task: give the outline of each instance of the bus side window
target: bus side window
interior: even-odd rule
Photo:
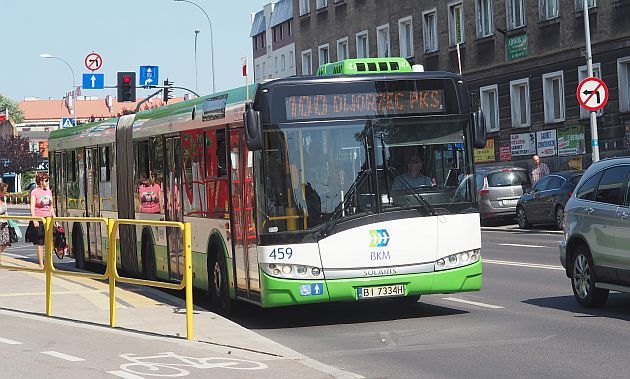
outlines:
[[[203,132],[198,130],[196,131],[188,131],[182,133],[182,142],[184,177],[183,176],[185,193],[184,200],[184,205],[185,215],[192,216],[201,217],[205,204],[205,181],[203,178],[204,170],[203,153],[204,147]]]
[[[211,218],[227,218],[229,200],[229,196],[227,164],[227,152],[226,135],[224,127],[219,129],[207,130],[205,133],[205,177],[206,199],[204,211],[204,216]]]

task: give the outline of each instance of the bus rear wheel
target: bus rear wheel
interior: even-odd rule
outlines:
[[[229,295],[227,268],[226,261],[224,255],[215,251],[210,254],[208,262],[208,289],[210,300],[210,306],[212,311],[221,315],[226,316],[230,313],[231,303]]]
[[[79,227],[75,227],[73,231],[72,238],[72,244],[73,254],[75,261],[75,267],[81,270],[85,268],[85,251],[83,241],[82,232]]]
[[[151,243],[150,239],[142,241],[142,249],[141,253],[142,265],[143,277],[148,280],[155,280],[157,276],[156,273],[156,262],[155,251],[154,247]]]

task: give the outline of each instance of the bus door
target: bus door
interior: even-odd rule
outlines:
[[[99,157],[98,148],[85,148],[86,170],[86,217],[100,217],[99,176]],[[95,260],[102,261],[102,242],[101,223],[93,223],[87,222],[88,236],[89,260]]]
[[[232,237],[237,284],[239,290],[246,292],[246,296],[250,297],[252,291],[256,292],[260,291],[257,255],[255,243],[256,235],[253,213],[254,206],[253,161],[253,153],[248,151],[244,142],[242,129],[230,130],[230,161],[231,183]]]
[[[181,169],[182,165],[181,158],[181,141],[179,136],[166,138],[165,171],[165,213],[167,221],[174,221],[183,222],[183,214],[181,192]],[[181,279],[184,272],[184,261],[183,250],[182,231],[178,228],[170,228],[166,228],[167,244],[167,248],[169,260],[169,279]]]

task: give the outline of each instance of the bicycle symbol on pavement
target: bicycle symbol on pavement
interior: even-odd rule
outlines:
[[[182,377],[191,374],[186,368],[203,369],[219,369],[242,370],[262,370],[269,367],[264,363],[241,359],[218,357],[196,358],[192,357],[180,356],[170,351],[151,356],[137,356],[131,353],[118,355],[126,359],[131,362],[119,365],[122,371],[109,373],[123,377],[124,372],[138,375],[158,377]]]

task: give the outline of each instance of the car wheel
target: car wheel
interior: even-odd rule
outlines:
[[[563,230],[564,224],[564,209],[562,206],[558,206],[555,211],[555,219],[556,225],[559,230]]]
[[[231,306],[231,300],[229,296],[227,270],[225,258],[221,253],[215,252],[210,255],[208,262],[208,288],[210,299],[211,310],[216,313],[225,316],[229,315]]]
[[[526,214],[524,208],[521,206],[519,206],[516,211],[517,215],[517,221],[520,229],[527,229],[531,228],[532,224],[528,222]]]
[[[593,269],[594,265],[590,254],[587,248],[583,245],[579,245],[575,250],[574,258],[572,263],[571,278],[573,292],[578,303],[584,307],[591,308],[599,307],[603,306],[607,299],[609,294],[608,290],[597,288],[595,286],[595,279]]]

